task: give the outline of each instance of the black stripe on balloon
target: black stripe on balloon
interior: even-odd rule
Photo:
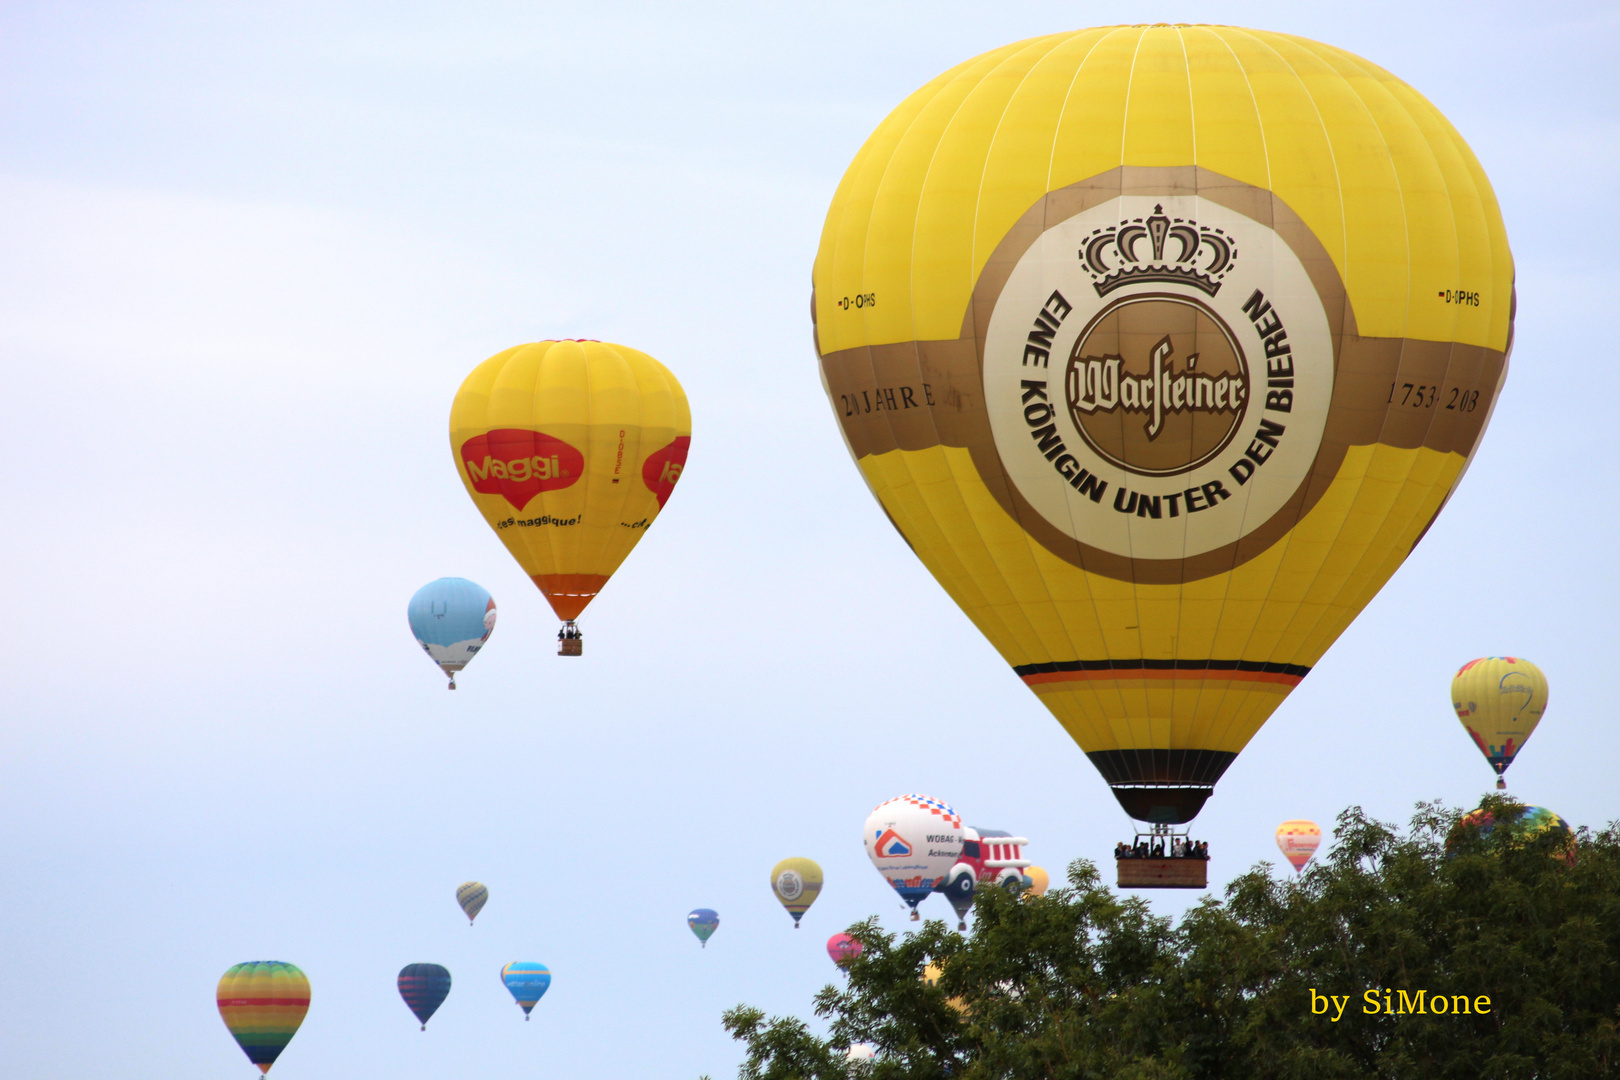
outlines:
[[[1088,752],[1087,756],[1110,785],[1213,786],[1237,756],[1233,752],[1192,748],[1140,748]]]
[[[1104,659],[1100,660],[1081,660],[1015,665],[1014,670],[1020,677],[1036,674],[1078,671],[1110,670],[1133,671],[1141,670],[1234,671],[1279,674],[1302,678],[1312,669],[1305,665],[1237,660],[1135,659]]]

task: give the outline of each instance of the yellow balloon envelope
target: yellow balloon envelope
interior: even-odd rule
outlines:
[[[1297,819],[1284,822],[1276,829],[1275,838],[1279,848],[1296,871],[1301,873],[1321,844],[1321,830],[1317,824],[1308,820]]]
[[[559,618],[572,623],[595,597],[658,516],[681,475],[690,442],[690,412],[683,389],[668,369],[649,355],[627,347],[594,341],[543,341],[509,348],[478,365],[457,391],[450,418],[451,449],[463,483],[484,518],[549,601]]]
[[[1469,147],[1431,103],[1387,72],[1344,51],[1300,38],[1236,28],[1159,25],[1091,29],[1017,42],[957,65],[903,101],[864,144],[836,190],[815,262],[812,313],[826,391],[865,480],[918,557],[1088,755],[1134,818],[1170,824],[1191,820],[1239,751],[1399,566],[1441,509],[1475,450],[1505,374],[1513,314],[1513,266],[1495,195]]]
[[[1041,896],[1046,893],[1050,885],[1049,873],[1039,866],[1032,865],[1024,869],[1023,874],[1031,882],[1026,890],[1028,894],[1035,896]]]
[[[799,927],[800,919],[819,895],[823,885],[823,873],[818,863],[806,858],[794,857],[780,861],[771,872],[772,889],[779,901],[793,918],[795,930]]]
[[[1466,663],[1454,676],[1451,688],[1454,710],[1467,731],[1498,775],[1498,788],[1505,788],[1504,773],[1540,721],[1548,703],[1548,683],[1540,668],[1526,660],[1512,657],[1486,657]]]

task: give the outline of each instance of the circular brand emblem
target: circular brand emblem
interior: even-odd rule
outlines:
[[[1218,314],[1194,297],[1149,293],[1121,297],[1106,305],[1080,333],[1068,361],[1065,384],[1069,415],[1087,445],[1108,462],[1142,476],[1172,476],[1205,464],[1224,449],[1236,434],[1249,384],[1244,354],[1234,334]]]
[[[788,901],[796,900],[803,891],[803,880],[797,872],[792,870],[785,870],[778,877],[776,883],[776,889],[781,898]]]
[[[991,432],[1006,475],[1021,497],[1052,527],[1085,545],[1134,560],[1184,560],[1234,544],[1272,519],[1303,489],[1320,446],[1333,392],[1334,340],[1321,298],[1299,257],[1273,228],[1227,206],[1193,195],[1124,195],[1103,201],[1049,227],[1022,252],[993,302],[983,341],[982,372]]]

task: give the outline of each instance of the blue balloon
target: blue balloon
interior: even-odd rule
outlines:
[[[493,630],[496,619],[496,605],[488,592],[474,582],[460,578],[441,578],[424,586],[413,595],[408,606],[408,620],[414,636],[425,652],[449,677],[449,689],[456,689],[455,676],[481,649]]]
[[[719,916],[713,909],[699,908],[690,912],[687,918],[688,925],[706,949],[706,942],[718,926]]]
[[[502,970],[502,980],[524,1012],[526,1021],[533,1007],[549,988],[552,976],[545,964],[534,962],[514,962],[506,965]]]
[[[397,984],[400,993],[405,1002],[420,1022],[424,1031],[426,1023],[446,998],[451,988],[451,976],[447,969],[440,965],[428,963],[408,964],[399,974]]]

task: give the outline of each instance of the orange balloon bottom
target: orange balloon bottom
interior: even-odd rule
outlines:
[[[559,618],[565,621],[576,619],[609,579],[606,575],[586,574],[548,574],[544,575],[532,575],[532,579],[547,598]]]

